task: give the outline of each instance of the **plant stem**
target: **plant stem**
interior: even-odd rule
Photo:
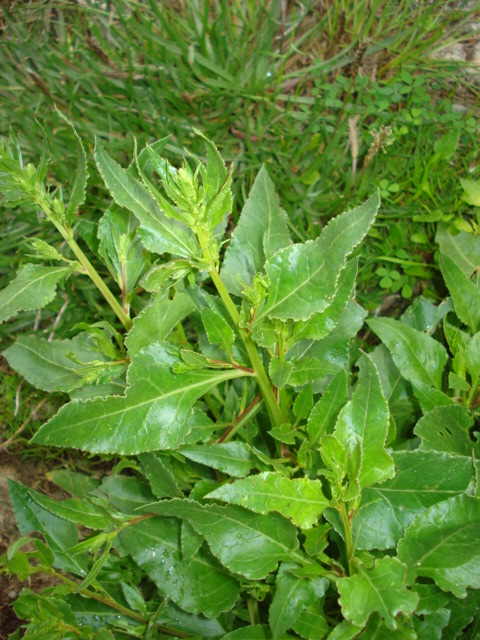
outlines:
[[[196,231],[201,249],[204,257],[208,264],[208,270],[213,282],[233,321],[238,331],[243,342],[249,358],[273,425],[279,426],[286,421],[283,418],[281,410],[275,397],[274,392],[266,373],[264,367],[254,343],[247,331],[240,326],[240,315],[237,308],[220,277],[215,260],[210,249],[208,235],[199,227]]]
[[[54,225],[67,243],[77,259],[112,309],[127,332],[132,328],[132,321],[110,290],[74,239],[72,231],[57,220],[55,214],[52,210],[47,198],[41,197],[35,201],[42,209],[48,218]]]
[[[341,516],[344,529],[345,539],[346,554],[348,566],[348,574],[351,575],[354,573],[352,560],[354,555],[354,549],[352,531],[346,503],[341,501],[339,505],[339,509]]]

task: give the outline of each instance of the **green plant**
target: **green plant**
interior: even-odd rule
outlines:
[[[78,139],[79,164],[68,204],[44,186],[45,163],[23,166],[15,139],[1,150],[0,173],[4,198],[11,203],[35,203],[62,235],[73,256],[44,243],[32,243],[37,257],[66,266],[25,265],[0,296],[2,321],[25,308],[46,305],[64,279],[91,278],[111,310],[100,323],[81,322],[73,339],[48,341],[24,334],[4,352],[9,364],[40,389],[69,393],[72,399],[34,435],[34,442],[116,457],[115,473],[102,479],[58,470],[51,478],[73,497],[59,502],[12,481],[9,492],[22,536],[3,557],[4,569],[23,578],[42,570],[59,581],[42,595],[23,590],[14,608],[26,621],[26,638],[223,638],[227,640],[282,638],[424,638],[427,631],[439,638],[458,638],[478,610],[478,549],[480,506],[476,476],[478,445],[468,432],[476,408],[479,381],[467,349],[454,354],[450,396],[441,390],[444,347],[408,323],[428,322],[431,334],[452,304],[438,308],[420,298],[405,322],[377,318],[369,324],[389,344],[368,354],[360,352],[353,342],[367,314],[352,298],[359,259],[348,258],[370,229],[379,206],[379,195],[333,219],[316,240],[292,245],[286,218],[266,169],[259,172],[225,252],[225,228],[232,205],[231,176],[213,143],[199,134],[206,148],[206,161],[190,154],[179,169],[160,156],[165,140],[145,148],[125,170],[97,144],[94,159],[114,202],[100,219],[98,254],[118,285],[118,299],[97,275],[75,237],[75,213],[85,197],[85,157]],[[458,276],[451,253],[442,246],[445,280],[458,282],[464,293],[451,291],[458,319],[478,331],[477,284]],[[458,441],[432,433],[442,412],[450,412],[462,434]],[[453,316],[447,327],[452,345],[471,344]],[[463,248],[464,271],[479,263]],[[425,412],[422,429],[410,432],[421,409]]]

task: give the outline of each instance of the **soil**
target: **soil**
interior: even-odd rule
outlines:
[[[30,463],[0,451],[0,556],[6,552],[8,547],[20,536],[15,521],[14,513],[9,501],[8,490],[8,480],[13,479],[35,489],[45,491],[50,495],[58,494],[58,488],[46,479],[46,468],[40,465],[38,459]],[[32,576],[23,583],[16,578],[0,573],[0,640],[7,640],[9,635],[15,631],[23,623],[17,617],[11,605],[16,599],[22,588],[30,588],[38,593],[47,587],[53,585],[50,577],[39,574]]]

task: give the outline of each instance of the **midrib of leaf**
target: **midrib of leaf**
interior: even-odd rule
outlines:
[[[408,340],[405,340],[401,333],[397,333],[395,326],[391,326],[392,330],[398,337],[399,334],[401,338],[408,350],[413,356],[415,360],[426,373],[434,388],[439,389],[434,379],[433,379],[425,366],[421,361],[415,352],[412,348],[408,343]],[[411,383],[414,384],[416,383]]]
[[[279,620],[281,620],[293,594],[302,586],[303,578],[299,578],[292,586],[284,599],[280,611],[280,615],[278,617]],[[276,635],[274,631],[274,636]]]
[[[469,529],[469,528],[478,526],[478,524],[474,522],[470,522],[463,526],[464,527],[457,528],[451,533],[442,538],[439,542],[429,549],[429,551],[424,555],[416,562],[417,566],[419,561],[421,565],[425,559],[435,552],[438,548],[442,546],[451,538],[464,531]],[[414,520],[411,526],[414,526],[415,522]],[[402,540],[405,541],[405,538]]]
[[[169,397],[180,394],[184,395],[187,392],[196,388],[205,386],[207,383],[206,381],[202,381],[156,397],[136,404],[132,406],[128,406],[101,416],[101,419],[119,414],[125,414],[147,405],[149,405]],[[219,375],[215,378],[211,378],[208,383],[213,385],[231,379],[251,375],[247,372],[242,370],[230,370],[227,375],[226,371],[223,375]],[[84,420],[75,422],[76,426],[80,426],[91,421],[91,417]],[[78,404],[86,405],[90,402],[95,402],[95,400],[91,401],[72,401]],[[155,383],[149,381],[152,386],[159,391],[160,391]],[[108,397],[104,399],[101,399],[105,402],[107,401],[112,397]],[[117,398],[122,398],[122,396],[114,396]],[[125,395],[123,399],[127,399]]]
[[[275,304],[268,306],[256,317],[258,321],[266,315],[271,313],[278,306],[285,303],[290,297],[294,295],[310,282],[324,267],[326,260],[325,261],[326,255],[324,254],[322,263],[312,274],[298,286],[281,299],[277,300]],[[328,248],[330,250],[334,250],[335,245],[341,237],[339,233]],[[316,241],[308,241],[300,246],[305,246],[308,244],[321,243],[322,237],[321,237]],[[346,232],[357,223],[353,220],[352,223],[345,228],[342,233]],[[283,249],[280,249],[278,253],[291,249],[287,247]],[[337,279],[338,281],[339,274],[337,274]]]
[[[375,584],[372,582],[367,573],[367,572],[363,571],[360,569],[361,574],[363,575],[378,597],[387,612],[389,609],[387,603],[386,603],[381,595],[380,591],[376,588]]]
[[[52,360],[37,352],[25,343],[20,343],[20,346],[27,351],[29,351],[35,355],[39,360],[42,360],[47,363],[53,365],[58,368],[64,369],[70,373],[76,373],[76,370],[74,368],[70,368],[65,365],[61,364],[54,360]],[[72,361],[72,365],[77,364]]]
[[[61,267],[55,268],[53,267],[49,272],[37,277],[37,278],[28,281],[22,289],[18,290],[7,300],[5,302],[3,306],[6,306],[12,302],[15,298],[19,296],[28,288],[44,279],[48,278],[56,273],[64,271],[68,271],[68,267]],[[14,284],[13,280],[10,284]]]
[[[266,538],[284,550],[288,554],[294,553],[294,551],[278,540],[265,533],[258,528],[252,526],[240,520],[229,515],[215,513],[215,511],[204,508],[195,504],[193,505],[197,513],[209,513],[218,518],[222,518],[235,524],[245,529],[258,534],[259,533]],[[190,521],[188,515],[181,517]],[[218,507],[218,509],[223,509],[227,510],[227,507]],[[190,506],[192,505],[192,501],[187,501]],[[192,525],[195,529],[195,523],[191,522]],[[180,517],[179,515],[174,517]]]

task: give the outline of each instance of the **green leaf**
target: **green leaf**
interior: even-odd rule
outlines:
[[[313,393],[311,385],[306,385],[299,393],[296,398],[293,405],[293,410],[294,414],[298,421],[304,420],[308,418],[313,406]]]
[[[392,444],[404,442],[405,436],[410,435],[411,425],[415,420],[418,409],[418,405],[415,398],[411,384],[403,378],[400,372],[394,363],[387,348],[383,344],[379,344],[370,355],[378,370],[382,386],[383,393],[388,402],[391,418],[393,418],[396,435],[395,439]],[[387,442],[391,442],[390,436]]]
[[[410,579],[416,576],[432,578],[443,591],[450,591],[460,598],[465,597],[468,587],[480,588],[480,500],[466,495],[460,495],[435,504],[411,523],[404,536],[398,545],[398,558],[408,566]]]
[[[469,204],[476,207],[480,207],[480,181],[476,180],[468,179],[464,179],[460,178],[461,184],[464,190],[463,200]]]
[[[214,345],[220,345],[221,349],[231,355],[234,341],[235,341],[235,334],[233,330],[223,317],[207,306],[201,310],[201,317],[209,342]]]
[[[313,447],[318,445],[322,437],[333,432],[338,415],[340,411],[347,401],[348,393],[348,389],[347,376],[345,370],[340,370],[331,381],[322,397],[315,405],[312,410],[308,419],[307,428],[310,446]]]
[[[389,424],[389,414],[387,401],[384,397],[377,369],[370,357],[364,354],[359,361],[359,374],[358,381],[350,401],[340,412],[335,428],[334,434],[344,447],[351,450],[359,443],[361,454],[361,466],[358,479],[361,487],[370,486],[384,481],[394,476],[394,467],[393,460],[386,450],[385,445]]]
[[[156,498],[179,497],[183,495],[176,481],[174,476],[167,463],[169,459],[152,453],[144,453],[139,455],[139,459],[142,466],[143,473],[148,480],[153,493]]]
[[[470,438],[469,430],[474,423],[467,408],[457,405],[437,406],[422,417],[417,423],[414,429],[414,433],[421,438],[420,449],[470,456],[475,445]]]
[[[87,159],[83,143],[72,122],[55,106],[56,112],[67,124],[71,129],[74,135],[77,161],[77,168],[73,179],[73,183],[71,187],[70,200],[65,212],[67,221],[69,225],[73,225],[75,213],[81,205],[82,206],[86,198],[86,186],[88,178]]]
[[[73,401],[62,407],[55,417],[41,427],[34,438],[34,442],[58,446],[68,446],[97,453],[118,453],[129,455],[164,449],[174,449],[183,443],[191,428],[188,421],[194,402],[221,382],[246,375],[243,370],[211,370],[193,369],[181,374],[172,373],[172,366],[180,360],[168,352],[168,345],[158,342],[143,349],[133,357],[127,375],[128,386],[125,397],[112,397],[83,402]]]
[[[29,383],[38,388],[50,392],[69,392],[85,383],[84,379],[81,375],[82,363],[86,365],[94,361],[107,361],[103,353],[98,350],[96,343],[92,336],[82,333],[69,340],[56,340],[48,341],[35,335],[21,335],[14,344],[3,352],[10,366],[24,377]]]
[[[206,137],[203,133],[194,128],[195,133],[204,139],[207,150],[207,162],[204,186],[206,194],[207,204],[207,212],[209,225],[212,230],[220,224],[224,216],[232,210],[232,197],[230,188],[232,176],[228,174],[223,160],[213,142]]]
[[[245,477],[258,463],[248,445],[240,442],[228,442],[230,443],[199,445],[194,445],[180,448],[179,452],[187,458],[194,461],[213,468],[235,477]]]
[[[377,318],[366,321],[372,330],[376,333],[389,350],[394,362],[404,377],[414,385],[418,384],[440,390],[442,386],[442,373],[448,358],[445,348],[438,342],[428,335],[391,318]]]
[[[76,575],[83,576],[86,568],[78,556],[73,557],[64,551],[78,542],[78,534],[75,525],[53,514],[39,505],[34,498],[38,493],[10,479],[8,483],[9,497],[14,511],[18,529],[22,535],[38,530],[44,537],[55,557],[55,566],[61,569],[72,572]]]
[[[430,506],[465,492],[473,479],[473,467],[471,459],[433,451],[424,451],[419,449],[412,451],[401,451],[393,453],[396,470],[395,477],[378,486],[367,488],[363,491],[361,503],[355,515],[352,526],[355,545],[357,549],[383,549],[394,548],[410,523]]]
[[[91,529],[103,529],[115,522],[106,509],[87,500],[83,499],[65,499],[60,501],[52,499],[44,495],[37,492],[30,492],[36,503],[51,513],[65,520],[79,524]]]
[[[327,621],[319,600],[303,610],[293,627],[294,631],[306,640],[320,640],[326,636],[330,629],[330,627]]]
[[[146,249],[159,254],[166,252],[188,258],[197,255],[199,249],[193,234],[183,223],[167,217],[160,210],[156,202],[147,189],[107,154],[97,142],[95,149],[95,159],[100,173],[115,202],[119,205],[131,211],[137,218],[141,225],[138,233]]]
[[[46,267],[39,265],[28,264],[19,268],[15,278],[0,293],[0,324],[16,315],[21,311],[30,311],[45,307],[55,297],[57,284],[70,272],[70,267]]]
[[[285,363],[285,369],[283,373],[288,374],[288,383],[294,387],[299,387],[308,384],[314,383],[322,380],[337,373],[339,369],[338,365],[329,362],[317,357],[302,357],[304,358],[288,360]]]
[[[102,482],[99,491],[104,494],[110,503],[122,512],[127,514],[138,515],[138,510],[144,508],[146,504],[151,503],[155,501],[155,497],[151,491],[149,485],[143,479],[136,477],[118,474],[114,476],[106,476]]]
[[[472,389],[476,389],[480,383],[480,332],[476,334],[468,341],[465,352],[465,365],[472,381]]]
[[[398,621],[396,630],[393,630],[389,628],[378,614],[374,613],[369,619],[367,625],[359,637],[363,640],[418,640],[415,630],[408,625],[408,620],[404,622]]]
[[[415,589],[420,596],[420,601],[417,607],[413,621],[414,627],[418,637],[424,640],[442,640],[443,636],[442,631],[448,624],[451,612],[446,607],[448,600],[447,596],[439,591],[434,585],[424,585],[416,584]]]
[[[293,525],[277,514],[266,516],[257,515],[236,506],[202,505],[191,500],[181,500],[177,499],[149,505],[149,510],[162,515],[187,519],[195,530],[205,538],[212,553],[231,571],[252,580],[264,579],[269,572],[276,570],[278,563],[290,559],[298,548],[297,532]]]
[[[344,620],[336,626],[328,636],[328,640],[351,640],[356,637],[357,637],[363,628],[356,625],[354,625],[347,620]]]
[[[196,556],[188,559],[182,559],[180,545],[180,522],[176,519],[154,517],[137,523],[121,531],[119,536],[122,546],[127,552],[156,585],[161,596],[169,598],[188,613],[201,614],[214,618],[224,611],[231,609],[239,594],[240,588],[237,582],[219,567],[207,551],[200,550]]]
[[[275,593],[269,609],[269,622],[273,637],[276,640],[286,631],[294,626],[304,610],[324,595],[329,582],[323,578],[312,579],[305,578],[298,578],[290,572],[292,568],[296,568],[299,566],[286,563],[282,563],[277,575]]]
[[[208,498],[221,500],[228,503],[240,505],[257,513],[264,514],[276,511],[289,518],[298,526],[306,529],[313,526],[329,503],[328,499],[323,495],[321,482],[307,478],[289,479],[275,472],[264,472],[229,484],[225,484],[209,494]]]
[[[463,231],[454,236],[449,233],[447,228],[440,225],[437,231],[436,240],[440,247],[441,254],[453,260],[467,278],[470,278],[473,272],[480,268],[480,237]]]
[[[337,587],[340,594],[339,602],[341,606],[344,617],[355,625],[364,626],[372,612],[378,612],[389,629],[394,630],[398,627],[396,617],[400,612],[408,616],[412,614],[415,609],[419,599],[418,594],[408,590],[405,584],[406,567],[396,558],[387,557],[376,560],[374,569],[366,569],[361,565],[357,567],[357,573],[351,577],[341,578],[337,581]]]
[[[315,314],[305,323],[301,322],[296,323],[294,336],[295,340],[306,339],[320,340],[334,330],[342,313],[351,297],[357,275],[358,265],[358,259],[348,261],[344,270],[340,273],[335,294],[332,303],[322,312]]]
[[[98,252],[103,258],[110,272],[121,290],[125,290],[127,295],[134,291],[142,275],[148,267],[148,264],[144,249],[137,234],[138,222],[133,213],[113,203],[99,221],[97,229],[97,236],[99,240]]]
[[[289,381],[294,369],[294,364],[290,361],[281,362],[279,357],[277,355],[271,359],[269,367],[269,374],[274,386],[281,390]]]
[[[125,341],[130,359],[143,348],[154,342],[166,340],[173,329],[194,310],[194,305],[190,297],[183,293],[177,291],[172,299],[168,298],[170,293],[166,292],[153,295],[149,303],[133,321],[133,325]]]
[[[222,280],[230,293],[240,296],[244,287],[243,282],[247,285],[251,285],[255,274],[262,271],[266,259],[270,258],[276,251],[290,244],[286,213],[280,206],[278,197],[273,184],[266,170],[263,166],[257,176],[240,216],[238,223],[224,257],[221,273]]]
[[[465,276],[460,268],[456,265],[454,261],[441,254],[439,260],[442,273],[446,284],[452,297],[456,312],[460,320],[466,324],[470,328],[473,333],[476,333],[480,325],[480,290]]]
[[[332,304],[340,272],[346,267],[346,258],[363,238],[373,222],[380,203],[378,194],[374,194],[366,203],[335,218],[331,221],[316,240],[283,248],[266,261],[265,268],[270,283],[266,305],[257,316],[256,321],[266,316],[285,320],[289,319],[306,321],[315,313],[323,311]]]

